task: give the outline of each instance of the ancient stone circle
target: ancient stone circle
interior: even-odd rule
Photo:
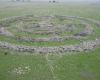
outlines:
[[[92,19],[75,16],[61,16],[57,15],[51,16],[39,16],[29,15],[25,15],[23,16],[18,16],[7,18],[0,20],[0,48],[10,50],[21,52],[39,53],[41,54],[52,53],[58,53],[75,52],[80,52],[92,50],[97,47],[100,47],[100,37],[99,33],[100,27],[100,22]]]

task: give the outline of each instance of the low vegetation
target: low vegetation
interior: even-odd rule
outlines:
[[[100,23],[100,7],[99,5],[91,4],[82,4],[54,3],[55,4],[49,3],[12,3],[8,2],[10,3],[3,3],[3,5],[0,5],[0,80],[100,80],[100,69],[99,71],[100,63],[100,58],[99,60],[100,54]],[[26,51],[14,49],[17,45],[17,48],[21,47],[21,50],[24,46],[27,51]],[[33,52],[27,49],[31,46],[33,49],[33,47],[37,48]],[[80,44],[82,50],[76,50],[76,47],[80,48]],[[70,49],[65,50],[67,46],[70,46]],[[47,49],[52,49],[51,53],[50,50],[45,50]],[[87,41],[89,45],[85,44]],[[74,49],[72,50],[73,47],[75,47],[75,51]],[[64,51],[58,49],[62,49],[62,47]],[[13,44],[13,48],[11,47]],[[91,47],[90,45],[91,42]]]

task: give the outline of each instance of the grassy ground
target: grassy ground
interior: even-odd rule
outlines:
[[[19,54],[24,54],[22,53],[21,53],[13,51],[9,51],[2,49],[0,49],[0,80],[100,80],[100,48],[98,48],[94,51],[92,51],[85,53],[76,53],[69,55],[71,54],[67,53],[64,55],[48,55],[50,56],[44,55],[16,55]],[[6,17],[22,15],[28,14],[43,15],[60,15],[81,16],[90,18],[98,20],[100,20],[100,6],[96,5],[79,5],[59,4],[25,4],[21,5],[21,4],[16,5],[12,5],[12,6],[4,4],[5,5],[0,5],[0,19],[6,18]],[[14,72],[13,71],[14,69],[20,67],[25,68],[23,67],[28,66],[30,67],[30,71],[29,71],[24,74],[20,75],[18,75]],[[7,51],[7,53],[9,54],[5,55]],[[96,32],[99,33],[99,32],[100,31]]]
[[[100,71],[99,69],[100,67],[100,58],[99,58],[100,56],[99,51],[100,53],[100,48],[99,48],[94,51],[89,52],[85,54],[86,53],[67,55],[61,55],[63,56],[56,55],[52,55],[48,56],[48,58],[47,59],[45,55],[19,55],[15,54],[13,55],[7,54],[9,55],[4,55],[5,51],[1,50],[0,51],[1,52],[0,57],[0,80],[74,80],[72,79],[77,80],[99,80],[100,78],[100,73],[99,75]],[[26,66],[30,66],[31,71],[28,72],[28,73],[21,75],[17,75],[13,73],[12,72],[13,69],[19,67],[24,67]],[[11,51],[8,51],[8,53],[11,53]]]
[[[70,4],[72,5],[68,4],[64,4],[60,3],[56,4],[44,4],[46,3],[42,4],[38,3],[30,4],[31,3],[27,4],[22,4],[24,5],[18,4],[14,6],[14,4],[12,5],[13,4],[9,4],[13,6],[11,6],[4,4],[2,8],[1,6],[0,13],[0,18],[3,18],[13,16],[29,14],[42,15],[66,15],[70,16],[68,15],[73,16],[81,16],[95,19],[100,20],[99,16],[100,17],[99,13],[100,15],[100,6],[98,5],[94,5],[90,4],[92,5],[88,4],[90,5],[80,4]]]

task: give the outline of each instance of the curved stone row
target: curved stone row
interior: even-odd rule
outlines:
[[[94,24],[98,27],[100,27],[100,21],[95,20],[93,19],[87,18],[76,16],[68,16],[66,17],[65,15],[65,18],[72,19],[79,19],[89,23],[96,23]],[[64,16],[63,15],[63,17],[64,17]]]
[[[77,16],[55,16],[57,15],[53,16],[41,16],[29,15],[26,15],[22,16],[17,16],[3,19],[0,21],[0,24],[3,24],[4,22],[8,23],[12,23],[12,22],[20,20],[24,20],[28,18],[29,17],[37,18],[40,19],[45,20],[49,20],[53,18],[57,17],[64,20],[65,19],[78,19],[83,20],[87,22],[94,23],[98,26],[100,27],[100,22],[99,21],[88,18],[81,17]]]
[[[21,16],[22,17],[18,16],[18,17],[7,18],[7,19],[3,20],[3,22],[5,24],[5,23],[11,23],[19,20],[24,20],[25,18],[28,18],[28,17],[33,17],[32,15]],[[86,21],[88,20],[89,21],[88,19],[85,19],[81,17],[72,17],[70,16],[70,17],[66,17],[66,16],[58,16],[58,17],[63,18],[64,17],[64,19],[80,19],[80,20],[85,20]],[[83,34],[86,34],[89,33],[89,31],[91,31],[91,30],[89,30],[89,28],[88,28],[88,31],[84,31],[77,34],[77,35],[81,35],[83,33]],[[50,18],[50,19],[55,17],[57,17],[57,16],[53,16],[53,17],[52,16],[41,16],[41,18],[44,18],[45,19],[47,18],[47,19]],[[46,34],[47,33],[47,34],[51,34],[51,33],[54,34],[54,31],[51,32],[44,32]],[[42,24],[44,30],[44,26],[46,26],[45,28],[47,28],[48,25],[47,24]],[[62,31],[67,29],[64,28],[64,26],[58,28],[62,28],[63,30]],[[40,32],[35,34],[43,34],[43,32]],[[51,28],[53,28],[53,27],[49,27],[48,29],[50,30]],[[86,26],[88,26],[88,24],[85,24]],[[58,32],[55,32],[55,34],[57,33],[58,34]],[[53,26],[53,25],[50,25],[50,26]],[[38,17],[38,18],[40,18]],[[26,31],[27,32],[27,30]],[[35,17],[35,16],[34,16]],[[95,21],[96,22],[96,21]],[[86,23],[86,22],[85,22]],[[2,26],[2,25],[1,25]],[[64,28],[64,29],[63,28]],[[54,29],[53,29],[54,30]]]
[[[70,36],[65,36],[61,37],[57,35],[56,37],[56,34],[55,36],[56,32],[53,37],[43,38],[35,38],[27,37],[23,37],[17,38],[17,40],[22,41],[36,42],[54,42],[52,41],[57,42],[64,41],[70,39],[79,39],[86,38],[82,36],[86,36],[89,35],[93,32],[93,28],[90,28],[92,27],[88,25],[90,24],[84,24],[86,25],[84,30],[81,32],[77,34]],[[55,32],[54,31],[50,31],[46,32],[44,31],[43,33],[39,32],[40,33],[43,34],[47,34],[48,33],[49,34],[50,32],[50,34]],[[62,33],[64,30],[61,30]],[[37,35],[38,33],[38,32],[36,32]],[[64,28],[63,26],[62,28]],[[60,28],[61,28],[61,27],[60,26]],[[33,32],[33,34],[34,34],[34,33]]]
[[[16,38],[16,40],[18,40],[18,41],[26,41],[26,42],[62,42],[62,41],[69,40],[69,39],[76,39],[76,40],[79,40],[79,39],[85,39],[85,37],[81,37],[81,36],[64,36],[64,37],[54,36],[54,37],[48,37],[48,38],[30,38],[30,37],[23,37],[23,38],[22,37]],[[15,38],[14,38],[15,39]]]
[[[58,42],[70,39],[79,39],[84,38],[81,36],[84,36],[85,34],[85,36],[92,33],[92,32],[91,28],[89,28],[87,29],[88,26],[87,25],[85,30],[84,28],[84,31],[74,35],[75,36],[62,36],[64,37],[57,36],[46,38],[37,38],[25,37],[21,37],[17,38],[19,37],[13,39],[15,39],[21,41],[28,41],[31,42],[29,41],[34,42],[48,42],[52,41],[50,42],[57,41]],[[49,31],[48,34],[50,33]],[[3,28],[4,28],[4,27],[3,26]],[[10,34],[10,36],[11,36],[11,35]]]
[[[75,30],[75,28],[78,28],[73,24],[68,25],[70,24],[63,25],[59,25],[57,26],[47,27],[50,26],[46,23],[45,27],[43,24],[43,27],[39,27],[35,28],[37,27],[33,28],[33,30],[31,28],[29,29],[25,29],[19,30],[22,32],[36,34],[43,34],[41,35],[46,34],[48,35],[51,34],[53,35],[53,34],[57,35],[64,32],[69,31],[71,32]],[[87,33],[85,34],[90,34],[90,30],[92,33],[91,26],[89,24],[85,23],[81,25],[85,25],[84,26],[85,29],[81,32]],[[35,30],[39,29],[39,31],[32,31],[34,30],[37,29]]]
[[[33,17],[33,15],[25,15],[23,16],[17,16],[5,18],[1,20],[0,21],[0,25],[6,27],[10,25],[8,24],[18,21],[26,20],[28,17]]]
[[[18,45],[12,44],[5,42],[0,42],[0,48],[9,49],[9,50],[13,50],[21,52],[27,52],[38,53],[42,54],[40,53],[57,53],[72,52],[81,52],[94,49],[96,47],[100,47],[100,38],[96,38],[98,39],[83,42],[79,44],[75,45],[71,45],[67,46],[66,44],[66,46],[52,47],[38,47],[30,46]]]
[[[4,27],[1,27],[0,30],[1,33],[0,34],[11,37],[17,40],[22,41],[36,42],[54,42],[52,41],[57,42],[64,41],[70,39],[81,39],[85,37],[82,37],[82,35],[83,33],[78,34],[73,36],[62,36],[64,37],[56,36],[54,34],[54,37],[44,38],[38,38],[24,37],[16,37],[13,35],[11,35],[13,34],[9,32],[9,34],[7,30],[5,32]],[[90,29],[88,32],[88,30],[87,28],[85,32],[84,30],[85,33],[83,34],[87,35],[89,33]],[[87,34],[85,34],[86,32]],[[2,30],[2,28],[3,28],[3,29]]]

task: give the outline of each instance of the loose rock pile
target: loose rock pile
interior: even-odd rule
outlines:
[[[17,67],[13,69],[10,71],[9,72],[14,75],[25,75],[25,74],[30,72],[31,68],[30,70],[30,66],[26,66],[24,67],[18,66],[20,67]]]

